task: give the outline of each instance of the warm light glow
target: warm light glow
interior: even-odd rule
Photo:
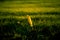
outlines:
[[[28,14],[27,17],[27,19],[30,26],[32,27],[33,26],[31,18]]]

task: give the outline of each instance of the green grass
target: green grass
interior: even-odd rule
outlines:
[[[0,39],[5,40],[18,40],[16,39],[23,40],[28,40],[26,39],[31,40],[52,40],[56,39],[54,40],[58,39],[58,38],[60,31],[60,13],[58,12],[50,12],[42,13],[40,12],[36,13],[32,13],[18,12],[14,13],[4,12],[0,12]],[[33,23],[33,31],[32,29],[29,25],[27,21],[26,15],[30,15],[32,19]],[[19,22],[21,23],[18,23]]]
[[[5,0],[1,1],[3,0],[1,0],[0,3],[0,40],[58,40],[60,35],[60,4],[59,0],[24,0],[16,1],[18,0],[14,1],[16,0],[11,1],[7,0],[9,1]],[[30,27],[30,24],[29,26],[26,16],[27,15],[31,16],[33,24],[33,27]]]

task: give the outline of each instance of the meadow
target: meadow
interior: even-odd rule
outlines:
[[[12,12],[0,12],[0,40],[58,40],[60,35],[60,12],[14,12],[16,13]],[[33,24],[33,30],[32,27],[30,27],[30,24],[29,26],[26,16],[27,15],[31,16]]]

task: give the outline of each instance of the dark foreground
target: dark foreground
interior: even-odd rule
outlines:
[[[60,19],[59,19],[60,17],[59,16],[60,14],[59,13],[55,13],[55,14],[51,13],[51,14],[49,14],[47,13],[47,16],[42,17],[41,15],[46,15],[46,14],[39,14],[41,16],[33,18],[33,16],[32,17],[33,24],[34,25],[33,28],[29,26],[28,22],[27,22],[27,19],[21,19],[21,18],[20,19],[18,18],[16,19],[16,18],[12,18],[11,16],[19,16],[19,15],[13,15],[14,13],[13,14],[7,14],[6,12],[5,14],[3,13],[0,15],[0,40],[60,40]],[[20,14],[20,17],[21,15],[26,15],[26,14]],[[33,14],[29,14],[29,15],[33,15]],[[38,14],[34,14],[34,15],[38,15]],[[48,17],[48,15],[52,15]],[[54,14],[55,16],[53,16]],[[17,23],[20,22],[20,23]],[[4,15],[3,14],[4,14]],[[3,15],[3,16],[2,15]],[[10,16],[10,17],[9,17]]]

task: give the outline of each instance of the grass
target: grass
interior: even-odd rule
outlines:
[[[36,13],[32,12],[34,13],[20,12],[13,13],[5,12],[0,12],[0,39],[3,40],[18,40],[16,39],[21,40],[57,40],[59,38],[60,28],[60,18],[59,15],[60,17],[60,12],[48,12],[42,13],[40,12]],[[32,29],[29,25],[26,18],[26,15],[30,15],[32,19],[33,23],[34,27],[33,25],[33,31]],[[18,22],[19,22],[19,23],[18,24]]]

